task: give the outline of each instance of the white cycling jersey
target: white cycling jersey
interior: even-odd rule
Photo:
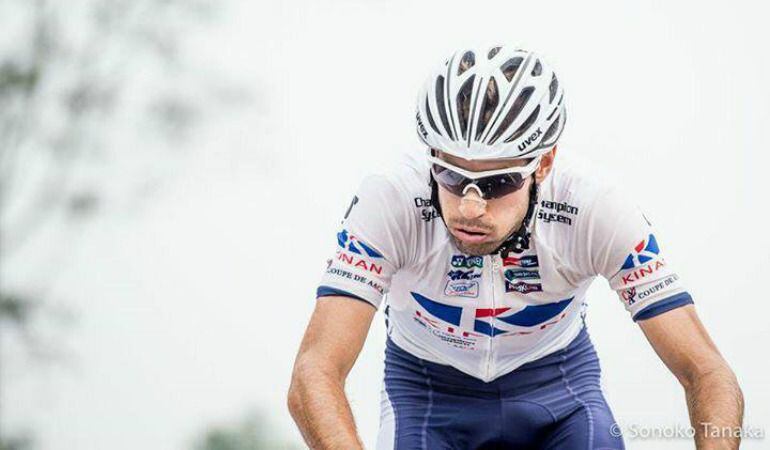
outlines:
[[[410,158],[393,173],[366,177],[354,198],[337,236],[337,248],[318,289],[317,296],[342,295],[364,300],[377,308],[385,301],[389,335],[398,346],[422,359],[446,365],[488,382],[530,362],[567,346],[583,327],[582,314],[586,291],[597,274],[607,279],[635,321],[648,318],[693,301],[663,257],[654,231],[640,210],[615,188],[592,180],[587,174],[558,157],[550,174],[543,181],[531,228],[530,248],[504,259],[498,255],[468,256],[455,247],[444,224],[430,203],[429,168],[427,161]]]

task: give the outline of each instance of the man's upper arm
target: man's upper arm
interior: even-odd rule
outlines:
[[[376,310],[374,306],[366,302],[343,296],[326,296],[318,299],[305,334],[297,357],[298,361],[309,361],[313,367],[318,369],[323,368],[334,370],[342,380],[346,377],[356,360],[363,346]]]
[[[373,317],[389,288],[392,277],[404,263],[411,247],[407,241],[410,227],[410,204],[403,201],[403,196],[393,183],[384,176],[370,176],[365,178],[346,211],[341,230],[337,233],[335,254],[328,262],[327,268],[316,293],[316,306],[302,344],[298,360],[309,361],[312,368],[327,367],[330,361],[342,377],[346,376],[354,363],[364,343]]]
[[[686,386],[699,374],[706,373],[725,364],[723,359],[698,317],[693,305],[686,305],[645,320],[641,320],[637,322],[653,348],[661,359],[682,384]]]

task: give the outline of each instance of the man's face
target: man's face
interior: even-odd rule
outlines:
[[[534,180],[531,174],[521,189],[499,198],[482,200],[477,191],[472,188],[468,189],[466,195],[462,197],[452,194],[439,185],[439,200],[444,218],[452,240],[457,248],[466,254],[479,256],[489,254],[498,248],[508,236],[520,226],[527,211],[531,184]],[[527,160],[487,161],[470,161],[440,152],[439,157],[451,164],[469,171],[478,172],[526,165]],[[534,175],[540,183],[550,170],[555,154],[555,148],[542,157],[540,166]]]

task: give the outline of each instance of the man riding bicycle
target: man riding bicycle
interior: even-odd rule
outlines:
[[[318,301],[296,360],[288,406],[308,445],[314,448],[362,448],[344,392],[344,382],[361,349],[376,310],[383,305],[388,329],[378,448],[413,449],[624,449],[622,437],[600,388],[600,366],[583,319],[587,288],[597,276],[605,277],[662,360],[683,385],[698,449],[735,449],[740,441],[733,436],[709,436],[699,424],[709,423],[719,427],[741,427],[743,398],[735,377],[699,321],[690,295],[664,257],[658,237],[644,215],[623,196],[624,192],[561,157],[556,163],[557,143],[566,122],[564,91],[559,79],[543,58],[531,52],[506,46],[460,50],[452,55],[431,74],[418,98],[416,124],[419,137],[426,146],[425,156],[412,158],[390,174],[366,177],[349,207],[337,237],[337,248],[317,292]]]

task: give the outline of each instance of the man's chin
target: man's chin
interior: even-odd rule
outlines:
[[[450,237],[456,247],[465,254],[475,256],[484,256],[492,253],[503,243],[500,241],[496,241],[473,244],[464,242],[459,239],[450,233]]]

